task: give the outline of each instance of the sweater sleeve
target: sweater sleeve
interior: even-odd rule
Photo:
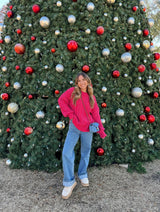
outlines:
[[[59,105],[62,113],[64,117],[69,117],[70,120],[74,119],[73,118],[74,111],[72,109],[69,104],[70,104],[71,99],[71,95],[74,89],[74,87],[70,88],[67,90],[59,97],[58,102]]]
[[[95,122],[99,123],[99,131],[98,132],[101,138],[105,138],[107,136],[105,132],[103,131],[105,130],[101,121],[100,115],[99,112],[99,108],[95,97],[94,96],[95,104],[94,102],[94,107],[91,112],[93,119]]]

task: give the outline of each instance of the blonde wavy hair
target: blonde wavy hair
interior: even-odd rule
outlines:
[[[78,82],[79,76],[85,77],[83,78],[87,81],[88,85],[87,88],[87,92],[89,96],[89,99],[91,108],[95,107],[94,106],[94,101],[95,103],[93,96],[93,89],[91,84],[91,80],[88,75],[83,72],[80,73],[79,72],[75,80],[75,88],[73,92],[72,91],[73,104],[76,104],[76,101],[81,98],[81,90],[78,86]]]

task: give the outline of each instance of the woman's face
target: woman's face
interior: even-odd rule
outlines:
[[[80,75],[78,79],[78,87],[82,90],[80,91],[86,92],[87,90],[88,83],[86,79],[81,75]]]

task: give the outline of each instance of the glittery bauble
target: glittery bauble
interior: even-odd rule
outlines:
[[[136,98],[137,98],[141,97],[142,93],[143,93],[141,88],[137,87],[135,88],[133,88],[132,91],[132,96]]]
[[[149,17],[148,22],[148,23],[151,28],[154,24],[154,20],[150,18]]]
[[[125,63],[127,63],[131,61],[132,57],[132,55],[128,52],[124,53],[123,53],[121,57],[121,60]]]
[[[107,48],[105,48],[104,50],[103,48],[102,55],[105,56],[109,56],[110,52],[111,51]]]
[[[45,29],[49,27],[50,23],[50,21],[48,17],[44,16],[40,18],[40,23],[41,27],[45,28]]]
[[[114,17],[114,21],[117,22],[118,22],[118,17]]]
[[[150,138],[148,140],[148,144],[150,145],[154,145],[154,140]]]
[[[107,3],[115,3],[115,0],[107,0]]]
[[[4,72],[8,71],[7,70],[7,67],[5,66],[4,66],[0,69]]]
[[[78,43],[76,41],[72,40],[71,40],[67,43],[67,47],[69,51],[74,52],[78,49]]]
[[[68,17],[68,21],[70,24],[74,24],[76,21],[76,19],[74,15],[69,15]]]
[[[33,130],[33,128],[31,127],[26,127],[24,130],[25,135],[27,135],[27,136],[31,134],[32,134]]]
[[[21,20],[21,16],[19,15],[18,14],[16,18],[18,21]]]
[[[60,64],[57,64],[56,69],[57,72],[63,72],[64,70],[64,66]]]
[[[18,54],[24,54],[25,50],[25,46],[22,44],[19,43],[15,45],[14,48],[15,52]]]
[[[2,99],[6,101],[9,99],[9,95],[6,93],[2,93],[1,96]]]
[[[35,54],[39,54],[40,53],[40,49],[38,48],[37,48],[34,50]]]
[[[137,32],[139,35],[142,33],[142,30],[138,29]]]
[[[103,156],[104,154],[104,149],[102,148],[98,148],[97,151],[97,155],[99,156]]]
[[[5,36],[4,40],[6,43],[10,43],[11,39],[11,37],[9,36]]]
[[[4,24],[2,23],[0,23],[0,32],[3,32]]]
[[[58,31],[57,29],[55,32],[55,35],[59,35],[60,33],[59,29]]]
[[[61,121],[59,121],[58,123],[57,121],[56,128],[58,128],[59,130],[63,130],[65,127],[65,123]]]
[[[151,45],[153,46],[150,46],[149,48],[151,52],[155,51],[155,46]]]
[[[144,40],[146,41],[143,41],[143,48],[144,46],[147,50],[150,46],[150,42],[148,40]]]
[[[124,116],[124,110],[120,109],[119,108],[116,112],[116,115],[119,116]]]
[[[15,103],[10,103],[7,108],[7,110],[11,113],[16,113],[18,110],[19,109],[17,104]]]
[[[128,18],[128,24],[134,24],[135,23],[135,19],[133,17],[129,17],[131,18]]]
[[[91,32],[91,30],[90,29],[86,29],[85,32],[86,34],[90,34]]]
[[[6,165],[10,166],[9,165],[11,164],[11,160],[9,159],[7,160],[6,161]]]
[[[21,84],[19,82],[15,82],[13,86],[15,89],[20,89],[21,88]]]
[[[28,156],[27,152],[26,154],[25,152],[24,157],[27,158]]]
[[[42,81],[42,85],[45,86],[47,86],[47,81]]]
[[[107,88],[106,87],[102,87],[102,91],[105,92],[107,91]]]
[[[152,79],[148,79],[146,83],[148,86],[152,86],[153,84],[153,80]]]
[[[43,118],[44,118],[45,115],[43,111],[38,111],[36,114],[36,116],[38,119]]]
[[[61,1],[57,1],[57,6],[60,7],[62,6],[62,2]]]
[[[101,119],[102,124],[105,124],[105,119]]]
[[[143,134],[139,134],[138,137],[139,139],[143,139],[144,137],[144,135]]]
[[[91,2],[90,1],[87,5],[87,10],[89,11],[93,11],[95,7],[93,3]]]

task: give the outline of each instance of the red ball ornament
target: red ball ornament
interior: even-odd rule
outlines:
[[[60,93],[59,90],[55,90],[55,94],[59,95],[58,94]]]
[[[55,48],[52,48],[51,51],[53,53],[57,52],[56,51]]]
[[[112,72],[112,76],[115,78],[118,78],[120,76],[120,72],[117,70],[116,70]]]
[[[143,8],[143,11],[146,12],[146,8]]]
[[[31,75],[34,71],[32,67],[26,67],[25,72],[26,70],[26,73]]]
[[[103,156],[104,154],[104,149],[100,147],[100,148],[97,149],[97,152],[98,156]]]
[[[151,70],[153,70],[157,68],[157,67],[156,63],[151,63],[150,66]]]
[[[159,53],[155,53],[154,55],[154,59],[157,60],[159,60],[160,58],[160,54]]]
[[[155,116],[150,114],[150,115],[147,116],[148,123],[152,123],[155,122]]]
[[[13,5],[11,5],[9,7],[11,11],[13,9]]]
[[[30,99],[33,99],[33,95],[29,94],[31,95],[28,95],[29,100]]]
[[[36,40],[36,37],[35,36],[31,36],[31,40],[34,41]]]
[[[153,42],[151,42],[150,45],[153,46]]]
[[[8,83],[7,81],[5,84],[6,87],[9,87],[10,85],[9,81]]]
[[[33,130],[33,128],[31,127],[26,127],[24,130],[25,135],[27,135],[27,136],[31,134],[32,134]]]
[[[138,66],[138,71],[140,72],[144,72],[146,68],[143,64],[142,64]]]
[[[4,62],[6,60],[6,56],[4,56],[2,58]]]
[[[126,43],[125,46],[126,50],[128,51],[132,49],[132,47],[131,43]]]
[[[22,30],[21,29],[17,29],[17,34],[22,34]]]
[[[20,68],[20,66],[16,65],[15,68],[17,70],[21,69]]]
[[[156,68],[156,72],[159,72],[160,69],[158,68]]]
[[[13,15],[13,12],[10,10],[8,12],[7,10],[7,15],[10,19]]]
[[[138,8],[139,7],[135,6],[132,8],[133,12],[136,12]]]
[[[24,54],[25,50],[25,46],[22,44],[19,43],[15,45],[14,48],[15,52],[18,54]]]
[[[146,116],[142,114],[142,115],[139,116],[139,120],[142,122],[146,121]]]
[[[7,93],[3,93],[2,95],[1,93],[1,98],[6,101],[9,99],[9,95]]]
[[[97,31],[96,31],[98,35],[102,35],[104,32],[104,28],[102,26],[98,26],[100,27],[97,27]]]
[[[77,2],[77,0],[72,0],[73,2]]]
[[[71,40],[67,43],[67,47],[69,51],[74,52],[76,51],[78,47],[78,43],[76,41],[72,40]]]
[[[3,43],[4,42],[3,39],[0,39],[0,43]]]
[[[144,109],[145,112],[148,113],[150,112],[150,107],[146,106]]]
[[[32,6],[32,9],[34,13],[39,13],[40,11],[40,6],[36,4]]]
[[[148,29],[144,29],[143,32],[143,36],[148,36],[149,34],[149,30]]]
[[[107,106],[107,104],[106,103],[102,103],[101,106],[102,108],[106,108]]]
[[[88,72],[90,69],[88,65],[84,65],[82,68],[82,69],[84,72]]]
[[[159,95],[158,92],[154,92],[152,96],[154,97],[152,98],[158,98]]]
[[[6,131],[7,132],[9,133],[11,129],[9,128],[7,128]]]

